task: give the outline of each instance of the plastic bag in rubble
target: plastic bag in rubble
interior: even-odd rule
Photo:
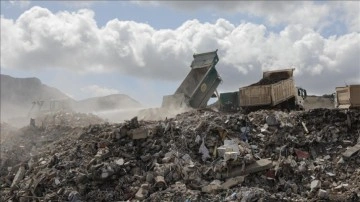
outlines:
[[[208,158],[210,158],[209,151],[206,147],[205,144],[204,137],[201,145],[199,149],[199,153],[203,154],[202,155],[202,160],[204,161]]]
[[[251,130],[250,127],[242,127],[241,130],[242,133],[241,133],[240,137],[242,141],[247,142],[248,142],[250,130]]]
[[[202,138],[198,135],[197,134],[195,141],[197,143],[199,143],[201,139]]]

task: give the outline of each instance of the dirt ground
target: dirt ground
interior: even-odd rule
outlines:
[[[304,102],[305,102],[305,110],[313,109],[318,108],[334,109],[334,102],[329,98],[321,96],[317,96],[311,95],[307,97]]]

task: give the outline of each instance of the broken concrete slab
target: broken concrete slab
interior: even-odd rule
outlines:
[[[16,186],[24,177],[25,173],[25,168],[24,166],[20,166],[17,173],[16,174],[12,183],[10,187],[12,188]]]
[[[61,183],[59,179],[60,178],[55,178],[54,181],[55,185],[59,185]]]
[[[220,180],[215,180],[213,181],[209,184],[207,186],[203,186],[202,188],[202,192],[209,193],[213,193],[221,189],[222,189],[221,182]]]
[[[349,158],[355,154],[360,150],[360,145],[359,143],[354,146],[346,148],[348,149],[342,154],[344,156],[342,157]]]
[[[115,163],[120,166],[124,165],[124,159],[122,158],[115,160]]]
[[[135,140],[140,139],[144,139],[148,137],[148,129],[143,127],[138,128],[134,129],[133,129],[129,131],[130,137]]]
[[[329,197],[329,193],[325,190],[321,189],[319,189],[318,193],[318,197],[321,199],[327,199]]]
[[[337,190],[341,190],[339,189],[345,188],[349,186],[349,184],[345,184],[341,183],[341,184],[335,187],[334,189]]]
[[[244,181],[245,177],[246,176],[239,176],[231,178],[230,178],[226,180],[222,185],[221,183],[221,188],[223,189],[227,189],[232,188],[232,187],[242,183]]]
[[[252,173],[258,172],[272,168],[274,165],[273,161],[266,159],[261,159],[245,167],[244,169],[240,167],[236,168],[233,169],[228,172],[224,173],[221,174],[221,177],[225,178],[230,177],[234,177],[238,176],[245,175]]]
[[[311,191],[315,190],[321,187],[321,181],[319,180],[313,180],[310,185],[310,187]]]
[[[273,162],[271,160],[265,159],[259,159],[261,160],[257,160],[255,163],[251,164],[245,168],[245,174],[248,174],[258,172],[269,169],[270,168],[274,166]]]
[[[135,195],[135,199],[142,200],[144,200],[146,196],[144,194],[144,190],[141,186],[136,193]]]

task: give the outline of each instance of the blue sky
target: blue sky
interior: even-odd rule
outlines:
[[[92,9],[95,13],[95,19],[100,27],[105,25],[110,20],[117,18],[121,20],[126,20],[149,24],[156,29],[174,29],[176,28],[189,19],[197,19],[201,22],[215,22],[220,17],[225,18],[232,22],[239,24],[241,20],[256,22],[261,23],[261,19],[241,13],[228,13],[224,12],[218,13],[214,13],[212,9],[196,10],[183,10],[167,6],[165,10],[163,6],[141,5],[127,1],[95,1],[87,2],[81,1],[73,3],[62,1],[37,1],[29,2],[29,6],[22,6],[14,5],[6,1],[1,1],[2,6],[1,11],[6,18],[17,18],[26,10],[30,7],[37,5],[48,9],[53,12],[57,12],[66,10],[70,12],[75,12],[82,8],[87,8]]]
[[[160,106],[163,95],[172,94],[188,73],[193,53],[219,49],[220,61],[217,68],[224,81],[219,87],[220,92],[233,91],[244,85],[248,85],[260,79],[261,71],[292,66],[297,67],[296,78],[298,85],[305,87],[312,94],[329,94],[335,87],[344,83],[360,83],[359,57],[360,47],[359,25],[360,21],[360,2],[339,3],[335,1],[325,2],[271,2],[201,1],[197,2],[165,1],[139,1],[135,2],[125,1],[109,1],[105,2],[87,1],[64,2],[60,1],[1,1],[1,72],[15,77],[38,77],[44,83],[57,88],[77,99],[113,93],[121,93],[129,95],[145,105]]]

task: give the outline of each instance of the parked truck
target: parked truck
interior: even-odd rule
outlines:
[[[335,108],[349,109],[354,108],[360,108],[360,85],[347,85],[349,86],[341,87],[336,87],[335,90]]]
[[[306,90],[295,86],[293,75],[293,71],[296,69],[282,69],[284,70],[269,71],[263,72],[263,78],[258,82],[249,86],[240,88],[239,91],[239,106],[242,108],[252,110],[262,108],[272,108],[295,109],[304,109],[304,100],[307,95]]]

